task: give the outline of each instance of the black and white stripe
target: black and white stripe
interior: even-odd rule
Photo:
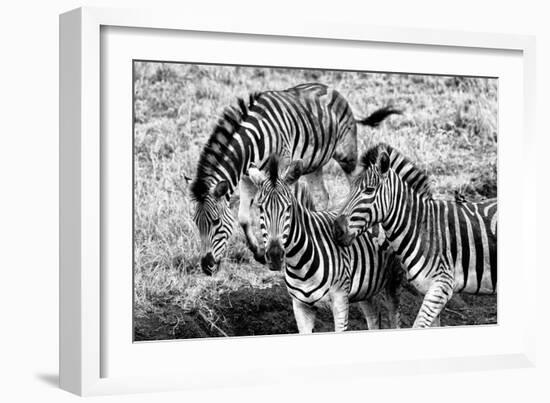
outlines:
[[[429,189],[427,176],[396,150],[387,145],[382,144],[370,149],[361,160],[362,170],[356,178],[348,200],[335,221],[334,236],[340,244],[345,245],[372,225],[381,223],[388,239],[406,270],[408,279],[425,297],[414,324],[415,328],[429,326],[438,321],[440,312],[454,292],[481,294],[496,293],[497,283],[497,199],[476,203],[468,202],[462,198],[458,201],[435,200]]]
[[[326,205],[328,196],[322,180],[322,167],[333,157],[348,175],[354,170],[357,160],[357,123],[373,127],[377,126],[384,118],[399,111],[388,108],[378,110],[365,119],[356,122],[348,102],[337,92],[324,85],[315,83],[301,85],[282,91],[269,91],[251,95],[248,103],[240,99],[238,108],[229,108],[220,120],[206,144],[200,156],[195,179],[191,185],[191,193],[197,204],[194,217],[200,231],[203,257],[202,268],[208,272],[219,263],[225,252],[228,238],[232,231],[234,218],[229,210],[229,198],[239,185],[240,198],[238,220],[245,233],[248,244],[258,262],[263,260],[263,250],[259,247],[251,229],[250,208],[255,192],[246,175],[251,165],[263,168],[269,155],[274,152],[290,160],[302,159],[305,173]]]
[[[358,302],[365,313],[370,328],[378,328],[378,313],[373,298],[382,291],[386,292],[390,304],[392,326],[397,327],[399,322],[397,310],[400,268],[386,241],[380,243],[370,232],[365,232],[347,247],[340,247],[332,238],[332,224],[337,212],[331,211],[312,211],[296,198],[291,186],[301,174],[304,165],[299,160],[291,163],[284,177],[279,177],[277,158],[272,157],[268,166],[269,176],[257,170],[250,175],[259,187],[258,196],[258,203],[260,207],[260,224],[268,262],[273,270],[284,270],[286,286],[293,300],[294,311],[300,332],[308,332],[312,330],[315,313],[314,307],[323,302],[329,302],[332,306],[336,331],[342,331],[347,328],[349,303]]]

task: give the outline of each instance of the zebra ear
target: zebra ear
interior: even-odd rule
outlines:
[[[378,162],[378,167],[382,175],[384,175],[388,172],[390,165],[390,159],[388,153],[384,151],[379,155]]]
[[[266,178],[266,175],[256,167],[250,167],[248,171],[248,176],[257,187],[259,188]]]
[[[292,161],[288,167],[284,177],[285,182],[290,185],[294,184],[301,176],[303,172],[304,168],[302,160],[294,160],[296,161]]]
[[[213,196],[218,199],[224,196],[225,196],[229,189],[229,186],[227,181],[223,180],[216,185],[213,191]]]

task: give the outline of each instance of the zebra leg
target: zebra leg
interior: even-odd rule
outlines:
[[[439,315],[452,296],[453,290],[452,282],[448,276],[441,276],[435,280],[426,293],[422,303],[421,307],[413,325],[414,328],[431,326],[434,321],[439,324]]]
[[[439,327],[441,326],[441,322],[440,320],[441,314],[439,314],[433,321],[431,325],[431,327]]]
[[[387,306],[389,318],[389,327],[393,329],[400,328],[401,320],[399,308],[399,294],[388,291],[387,290],[386,295]]]
[[[389,278],[384,290],[384,295],[388,311],[390,328],[400,328],[401,318],[399,308],[400,298],[402,289],[401,282],[404,274],[400,264],[396,258],[392,257],[388,262],[386,262]],[[380,227],[381,234],[383,232]]]
[[[239,203],[238,220],[244,232],[248,247],[252,251],[255,260],[262,264],[265,264],[265,252],[263,247],[261,247],[254,234],[252,229],[251,210],[252,205],[257,189],[251,179],[247,176],[242,176],[239,186],[240,199]]]
[[[293,298],[293,310],[299,333],[302,334],[312,333],[313,331],[316,314],[315,308],[303,303],[298,300]]]
[[[359,306],[365,317],[367,322],[368,329],[371,330],[376,329],[380,329],[380,318],[378,305],[374,303],[373,296],[364,301],[358,302]]]
[[[314,196],[315,205],[318,210],[323,210],[327,208],[329,203],[329,194],[325,186],[323,178],[323,170],[321,166],[317,170],[307,175],[305,175],[305,179]]]
[[[342,332],[347,330],[348,324],[349,306],[349,302],[347,293],[343,292],[337,292],[332,295],[332,308],[335,328],[335,332]]]

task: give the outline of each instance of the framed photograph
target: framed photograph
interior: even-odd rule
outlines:
[[[517,165],[529,159],[533,137],[534,39],[526,36],[386,28],[302,20],[280,24],[143,11],[85,8],[62,14],[60,22],[60,385],[76,394],[87,395],[298,381],[291,374],[300,370],[300,382],[361,376],[533,366],[535,294],[529,286],[537,271],[529,245],[534,226],[531,214],[530,183]]]

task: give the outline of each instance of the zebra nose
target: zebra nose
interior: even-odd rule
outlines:
[[[269,264],[270,270],[276,271],[280,271],[283,265],[285,254],[283,248],[279,242],[270,242],[267,248],[266,253],[266,257]]]
[[[210,276],[213,272],[212,269],[215,265],[216,263],[213,255],[210,251],[208,254],[201,258],[201,265],[202,271],[206,274]]]
[[[349,234],[349,225],[347,217],[344,215],[339,215],[335,220],[333,224],[333,234],[334,238],[339,245],[344,246],[348,246],[351,242],[351,238]]]

